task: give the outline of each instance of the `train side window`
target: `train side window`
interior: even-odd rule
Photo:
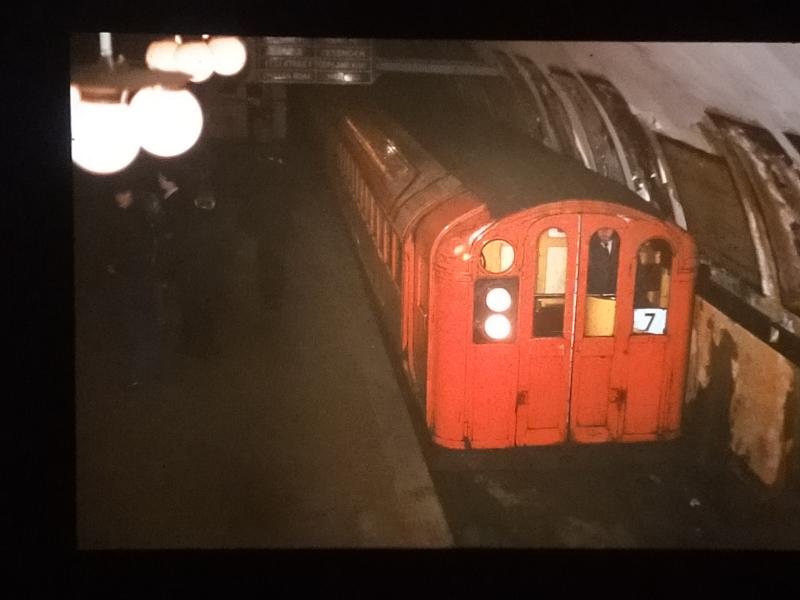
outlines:
[[[758,204],[769,234],[768,238],[776,264],[781,296],[784,305],[800,315],[800,237],[797,232],[800,227],[800,177],[786,151],[769,131],[754,124],[744,123],[717,114],[708,114],[714,122],[725,134],[726,142],[733,147],[734,153],[753,186]]]
[[[391,273],[392,267],[391,244],[391,239],[389,227],[388,220],[384,218],[383,231],[383,241],[382,245],[384,261],[389,268]]]
[[[395,279],[400,287],[402,285],[403,260],[402,251],[402,240],[399,235],[393,233],[394,245],[395,274]]]
[[[667,312],[669,303],[670,283],[672,260],[672,249],[666,241],[659,239],[645,241],[639,248],[637,254],[636,275],[634,293],[633,326],[633,334],[649,334],[662,335],[666,332]]]
[[[694,235],[701,253],[719,266],[740,278],[755,289],[761,292],[761,277],[751,234],[743,205],[728,167],[724,159],[658,133],[657,139],[672,176],[675,187],[682,204],[686,218],[688,230]]]
[[[571,99],[579,115],[590,144],[598,172],[603,175],[619,182],[625,183],[625,176],[618,158],[613,140],[596,106],[580,82],[573,74],[558,68],[551,68],[551,74],[559,82]]]
[[[553,127],[560,151],[581,161],[581,155],[572,141],[572,127],[567,113],[560,99],[544,75],[532,61],[526,57],[517,55],[516,57],[531,79],[538,91],[548,113],[549,121]]]
[[[480,257],[480,262],[483,269],[490,273],[501,273],[506,271],[511,268],[514,260],[514,250],[510,243],[503,240],[496,239],[490,241],[483,246]]]
[[[367,213],[367,227],[370,234],[374,234],[374,218],[376,202],[374,196],[370,193]]]
[[[632,113],[626,100],[615,86],[603,77],[581,73],[584,80],[606,112],[615,129],[630,167],[635,191],[648,201],[652,200],[668,215],[673,214],[667,191],[659,178],[659,168],[655,152],[641,124]]]
[[[377,238],[376,240],[378,253],[382,260],[386,263],[385,242],[385,234],[386,230],[385,223],[386,222],[383,211],[379,206],[377,224]]]
[[[567,237],[565,232],[556,228],[551,228],[539,235],[536,286],[534,302],[533,337],[561,337],[563,333],[567,263]]]
[[[366,186],[363,177],[359,177],[357,184],[357,194],[356,192],[357,203],[360,204],[363,202],[366,196]]]
[[[613,228],[601,228],[591,236],[589,247],[589,258],[587,282],[587,291],[584,336],[591,337],[612,336],[614,331],[620,238]]]

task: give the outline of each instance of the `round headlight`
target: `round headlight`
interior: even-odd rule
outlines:
[[[491,310],[497,312],[504,312],[511,306],[512,300],[510,293],[504,288],[499,287],[490,289],[486,296],[486,306]]]
[[[508,318],[502,315],[496,314],[487,318],[484,324],[484,330],[487,336],[495,340],[501,340],[507,338],[511,332],[511,324]]]

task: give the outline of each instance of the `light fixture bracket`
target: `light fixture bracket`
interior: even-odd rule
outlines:
[[[131,67],[121,56],[116,63],[111,65],[102,60],[90,65],[77,68],[72,74],[71,83],[79,87],[82,97],[88,100],[93,98],[99,101],[117,101],[126,93],[131,94],[143,87],[160,86],[166,89],[183,89],[190,80],[191,76],[180,72],[153,71],[145,68]]]

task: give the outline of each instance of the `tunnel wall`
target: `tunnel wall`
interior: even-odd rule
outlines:
[[[797,408],[800,404],[798,389],[800,367],[794,364],[700,297],[696,297],[687,382],[684,433],[685,438],[697,448],[699,460],[705,463],[723,462],[732,456],[744,465],[765,485],[778,489],[797,476]]]

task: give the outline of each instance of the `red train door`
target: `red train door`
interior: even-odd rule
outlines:
[[[633,227],[623,218],[600,215],[582,215],[581,220],[579,271],[576,303],[570,411],[570,438],[579,442],[656,439],[662,421],[660,413],[667,386],[667,377],[672,368],[667,351],[670,339],[665,326],[669,293],[669,273],[672,256],[671,246],[664,240],[664,232],[656,225],[638,220]],[[655,282],[648,283],[648,267],[654,267]]]
[[[567,437],[567,419],[570,400],[570,379],[572,361],[573,323],[579,232],[579,215],[571,214],[543,218],[532,225],[525,238],[525,259],[521,267],[518,333],[520,359],[519,364],[519,383],[517,399],[516,445],[537,445],[564,442]]]
[[[516,446],[558,443],[570,439],[577,442],[656,439],[668,383],[670,336],[665,324],[669,297],[669,272],[673,251],[656,225],[638,221],[631,227],[628,220],[613,215],[558,215],[536,221],[528,231],[520,281],[518,342],[520,355],[516,423]]]
[[[600,442],[615,439],[622,416],[622,407],[625,400],[624,372],[627,367],[628,342],[627,321],[624,316],[630,312],[631,285],[623,267],[628,264],[634,253],[626,220],[614,216],[585,214],[580,217],[581,223],[579,269],[575,312],[570,414],[570,437],[577,442]]]

